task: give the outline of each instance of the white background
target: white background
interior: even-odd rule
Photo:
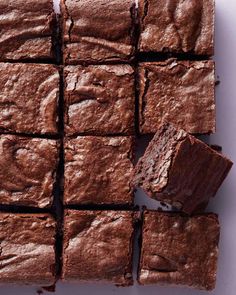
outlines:
[[[221,84],[217,87],[217,131],[215,135],[211,136],[210,142],[216,144],[223,145],[223,153],[230,157],[235,163],[233,169],[215,198],[210,203],[208,210],[216,212],[219,214],[221,225],[220,254],[218,268],[217,282],[216,289],[209,294],[218,295],[235,295],[236,289],[236,137],[235,133],[236,129],[236,0],[216,0],[216,45],[215,58],[217,69]],[[144,287],[135,285],[128,288],[119,288],[107,285],[75,285],[58,283],[55,295],[77,295],[90,294],[103,295],[113,294],[116,295],[142,295],[155,295],[159,294],[164,295],[187,295],[206,294],[209,292],[180,288],[154,286]],[[11,295],[15,294],[22,295],[36,295],[36,288],[30,287],[24,287],[0,286],[0,295]],[[156,209],[156,203],[147,199],[140,192],[137,197],[137,202],[141,204],[145,203],[150,208],[154,205]],[[45,291],[44,294],[50,294]]]

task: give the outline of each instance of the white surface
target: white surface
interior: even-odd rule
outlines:
[[[215,135],[211,136],[210,142],[216,144],[223,145],[223,152],[231,158],[236,163],[236,137],[235,133],[236,127],[236,38],[235,30],[236,26],[236,0],[216,0],[216,53],[215,57],[217,68],[217,75],[219,75],[221,83],[217,88],[217,131]],[[218,276],[216,289],[209,294],[220,295],[235,295],[236,284],[236,196],[236,164],[215,198],[210,203],[209,210],[219,213],[221,225],[220,254],[218,268]],[[58,282],[55,295],[65,295],[87,294],[106,295],[110,294],[119,295],[152,295],[156,294],[167,295],[187,295],[208,294],[208,292],[202,291],[192,290],[184,288],[172,288],[153,286],[147,287],[135,286],[127,288],[118,288],[113,286],[95,285],[71,285],[59,283]],[[11,295],[15,294],[22,295],[29,295],[36,294],[36,288],[28,287],[22,287],[0,286],[0,295]],[[149,201],[149,199],[139,194],[137,198],[138,203],[144,203],[149,206],[157,206],[155,201]],[[44,294],[50,294],[45,291]]]

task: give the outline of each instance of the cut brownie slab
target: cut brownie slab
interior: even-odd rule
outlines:
[[[55,282],[55,249],[54,251],[56,228],[56,223],[52,217],[48,214],[20,214],[0,213],[0,247],[1,251],[0,256],[0,283],[42,285],[53,285]]]
[[[59,155],[59,146],[58,142],[54,140],[20,137],[12,135],[0,135],[0,204],[7,205],[18,205],[43,208],[44,207],[48,207],[52,204],[53,198],[52,192],[56,176],[56,171]]]
[[[211,56],[214,52],[214,0],[206,0],[202,1],[196,0],[189,0],[185,1],[179,0],[139,0],[139,11],[141,30],[139,44],[139,51],[144,52],[163,52],[186,53],[191,53],[199,55],[206,55]]]
[[[133,138],[129,137],[102,137],[87,136],[83,137],[78,137],[74,139],[65,139],[65,175],[64,198],[64,203],[68,205],[82,205],[86,204],[99,205],[131,205],[133,202],[133,190],[131,185],[131,181],[133,169]]]
[[[64,91],[65,97],[65,131],[67,135],[78,134],[84,133],[93,135],[102,134],[100,135],[115,134],[130,134],[134,133],[135,94],[134,85],[134,72],[131,66],[127,65],[100,65],[96,66],[66,66],[64,72],[65,87]]]
[[[65,281],[83,281],[87,282],[98,281],[103,281],[112,283],[117,285],[124,286],[133,284],[132,273],[132,254],[133,242],[134,220],[134,212],[124,211],[80,211],[66,210],[64,220],[63,264],[62,279]]]
[[[52,65],[38,64],[28,64],[18,63],[14,64],[8,63],[0,63],[0,87],[1,91],[0,96],[0,131],[5,133],[7,132],[31,134],[57,134],[57,123],[58,119],[57,108],[57,104],[59,93],[59,73],[57,68]]]
[[[209,199],[214,196],[231,168],[232,162],[221,154],[211,148],[201,141],[190,135],[181,129],[177,129],[173,126],[169,124],[165,124],[158,131],[149,145],[144,155],[139,161],[135,169],[134,184],[141,187],[151,197],[160,201],[165,202],[187,213],[192,213],[208,203]]]
[[[176,125],[190,133],[211,133],[215,131],[215,86],[214,61],[179,61],[171,59],[165,62],[143,63],[139,66],[140,91],[139,98],[139,125],[140,133],[155,133],[164,122],[170,122]]]
[[[1,34],[0,41],[0,60],[31,60],[29,59],[37,60],[54,59],[53,44],[52,38],[55,31],[55,15],[53,7],[53,0],[42,0],[38,1],[32,0],[16,0],[12,1],[4,0],[0,0],[0,30]]]
[[[114,0],[110,1],[104,0],[93,0],[95,1],[85,0],[80,1],[72,0],[62,0],[61,4],[63,19],[64,54],[64,60],[66,64],[76,63],[80,62],[95,63],[99,62],[103,63],[109,61],[123,61],[131,59],[134,51],[134,42],[133,38],[134,20],[135,0],[122,0],[124,1]]]
[[[217,215],[211,214],[198,215],[191,217],[184,217],[175,213],[169,213],[150,211],[144,212],[144,219],[142,233],[142,246],[138,278],[139,283],[143,285],[152,284],[160,284],[183,285],[199,289],[211,290],[215,287],[217,267],[218,249],[218,244],[220,232],[220,228]]]

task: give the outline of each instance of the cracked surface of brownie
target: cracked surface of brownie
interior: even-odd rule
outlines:
[[[133,137],[106,137],[84,136],[79,136],[73,139],[65,139],[65,173],[64,203],[68,205],[83,205],[85,204],[100,205],[104,204],[109,205],[133,205],[133,188],[131,184],[133,169]]]
[[[130,65],[99,65],[97,66],[69,66],[65,67],[64,74],[65,86],[64,90],[65,98],[65,131],[67,135],[80,134],[102,135],[123,134],[134,134],[135,93],[134,84],[134,71]]]
[[[0,131],[4,133],[10,132],[13,133],[36,134],[47,134],[54,135],[58,133],[58,128],[57,124],[58,120],[58,114],[59,80],[59,73],[57,67],[52,65],[21,63],[0,63],[0,87],[1,91],[0,96]]]
[[[63,268],[62,277],[64,281],[80,281],[85,282],[100,281],[111,282],[119,286],[125,286],[132,285],[133,281],[132,276],[132,254],[133,242],[134,220],[134,212],[124,211],[80,211],[66,210],[64,220],[64,233],[63,256]]]
[[[152,211],[145,211],[142,232],[142,247],[138,279],[139,283],[144,285],[151,284],[159,284],[184,285],[199,289],[212,290],[215,286],[217,266],[218,250],[218,246],[220,231],[219,221],[217,215],[212,213],[193,216],[191,217],[182,216],[177,213],[172,213]]]
[[[13,60],[41,60],[54,58],[53,45],[52,37],[55,32],[54,24],[55,26],[55,15],[53,7],[53,0],[42,0],[38,1],[32,0],[16,0],[12,1],[4,0],[0,0],[0,30],[1,34],[0,39],[0,61]]]
[[[80,1],[70,0],[65,0],[61,2],[64,23],[63,24],[64,48],[64,60],[66,64],[81,62],[88,62],[88,63],[124,61],[128,60],[132,57],[134,50],[133,29],[134,31],[134,18],[135,0],[126,0],[122,1],[116,0],[109,1],[103,0],[84,0]]]
[[[0,256],[1,260],[0,265],[0,282],[3,284],[20,284],[41,285],[46,286],[55,284],[55,252],[54,248],[56,229],[56,221],[48,214],[24,214],[0,213]]]
[[[139,129],[141,134],[154,133],[162,126],[164,122],[169,122],[178,126],[188,132],[197,134],[206,133],[213,133],[215,130],[215,73],[213,61],[179,61],[172,59],[163,62],[156,62],[140,63],[139,68],[139,83],[140,87],[139,102]]]
[[[11,135],[0,135],[0,205],[17,205],[43,208],[51,206],[53,201],[53,188],[56,176],[56,171],[59,158],[59,144],[56,140],[22,137]]]
[[[214,52],[214,0],[158,0],[139,0],[139,11],[141,27],[141,35],[139,43],[139,51],[144,52],[163,52],[186,53],[192,53],[198,55],[204,55],[211,56]]]

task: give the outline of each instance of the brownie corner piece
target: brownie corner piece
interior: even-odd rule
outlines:
[[[140,87],[139,98],[139,130],[141,134],[155,133],[166,121],[174,124],[192,134],[207,134],[215,132],[216,117],[215,110],[215,66],[214,61],[210,60],[196,61],[189,61],[185,60],[179,61],[175,59],[170,59],[163,62],[147,62],[139,64],[139,83]]]
[[[56,283],[56,277],[55,245],[56,223],[50,214],[28,214],[0,213],[0,237],[1,259],[1,269],[0,284],[11,284],[43,286],[50,286]]]
[[[59,142],[55,140],[25,137],[13,135],[0,135],[0,187],[0,204],[5,205],[26,206],[30,207],[47,208],[51,206],[53,201],[53,189],[56,178],[56,172],[59,159]]]
[[[86,134],[95,135],[130,135],[134,134],[135,93],[134,84],[134,69],[129,65],[114,65],[66,66],[64,72],[65,88],[64,86],[65,106],[65,114],[64,119],[66,135]]]
[[[145,285],[152,284],[188,286],[193,288],[207,290],[209,291],[214,289],[216,281],[218,250],[218,246],[220,231],[220,227],[217,215],[212,213],[207,214],[197,215],[190,217],[182,216],[178,213],[150,211],[145,211],[144,216],[142,235],[142,245],[140,262],[139,267],[138,280],[139,284]]]
[[[112,283],[118,286],[128,286],[133,284],[132,271],[132,262],[133,240],[134,223],[133,212],[127,211],[84,211],[66,210],[64,220],[63,262],[62,279],[69,282],[73,281],[82,282],[105,282]]]
[[[166,123],[158,130],[145,152],[144,156],[140,158],[136,166],[133,180],[134,186],[140,186],[149,196],[153,198],[171,205],[189,214],[199,210],[202,206],[208,203],[210,198],[214,196],[230,170],[232,166],[232,162],[224,156],[193,136],[181,129],[178,129],[170,124]]]
[[[52,65],[31,63],[6,63],[0,62],[0,86],[1,90],[0,103],[0,131],[1,133],[54,135],[58,134],[58,110],[59,88],[59,71],[57,67]]]
[[[133,188],[131,184],[133,169],[133,137],[108,137],[86,136],[79,136],[75,138],[65,140],[65,168],[64,175],[65,179],[64,192],[64,203],[68,205],[101,205],[124,206],[131,206],[133,203]]]
[[[135,2],[134,0],[126,0],[122,1],[116,0],[111,2],[104,0],[99,0],[91,1],[85,0],[81,1],[69,0],[65,0],[61,2],[63,21],[63,30],[64,48],[63,52],[65,64],[74,64],[83,62],[90,63],[101,63],[123,61],[128,61],[133,57],[134,51],[134,28],[135,22],[134,18]]]
[[[54,36],[55,31],[56,17],[53,6],[53,0],[48,0],[36,1],[30,0],[24,5],[22,1],[17,0],[15,1],[0,1],[0,14],[4,21],[0,25],[1,36],[0,45],[0,61],[33,60],[51,60],[55,59],[54,44],[55,43]]]
[[[196,55],[211,56],[214,54],[214,30],[215,8],[214,0],[208,0],[200,1],[196,0],[182,1],[170,1],[162,0],[158,1],[154,0],[139,0],[139,16],[141,28],[139,44],[139,52],[157,52],[188,53]]]

